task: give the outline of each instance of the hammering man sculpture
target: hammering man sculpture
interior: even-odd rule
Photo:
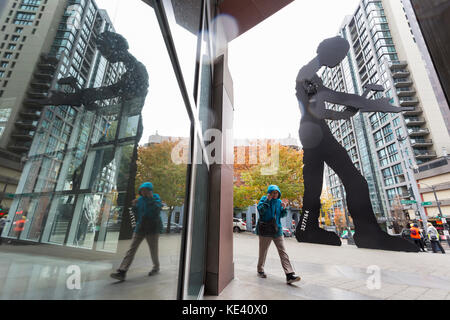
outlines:
[[[367,182],[353,164],[345,149],[336,140],[332,134],[325,120],[334,120],[349,119],[359,112],[372,112],[397,113],[411,109],[392,106],[387,98],[370,100],[365,97],[371,91],[384,91],[381,86],[371,85],[366,88],[366,92],[361,96],[333,91],[325,86],[317,73],[323,66],[334,68],[347,56],[350,46],[346,39],[338,37],[325,40],[321,43],[317,51],[318,56],[301,69],[296,80],[296,92],[302,116],[299,133],[304,151],[304,183],[305,189],[302,213],[296,231],[296,239],[301,242],[340,246],[341,242],[339,237],[333,232],[328,232],[320,228],[318,221],[321,206],[320,197],[322,190],[324,166],[325,163],[335,171],[344,185],[346,191],[348,208],[355,225],[354,241],[359,248],[365,248],[398,251],[417,252],[417,248],[406,240],[390,236],[382,230],[378,224],[371,205],[368,186]],[[326,102],[347,107],[341,112],[326,109]]]
[[[84,106],[84,110],[94,112],[99,120],[101,115],[114,118],[121,117],[120,123],[119,140],[122,133],[126,135],[127,119],[135,116],[139,116],[134,148],[131,161],[128,181],[121,181],[122,184],[127,184],[127,191],[126,198],[118,200],[120,206],[128,207],[134,197],[134,181],[137,169],[137,147],[143,131],[141,113],[148,93],[149,79],[147,70],[143,63],[139,62],[129,51],[129,46],[127,40],[119,34],[107,31],[99,35],[96,41],[97,48],[102,56],[111,64],[122,63],[126,70],[120,77],[117,82],[103,87],[79,89],[76,78],[71,77],[60,79],[58,83],[72,88],[72,92],[52,91],[49,97],[45,99],[35,100],[38,104],[58,106],[63,105]],[[97,151],[93,166],[88,188],[92,189],[105,167],[109,165],[115,157],[115,151],[111,148]],[[84,166],[88,157],[84,157],[82,164],[75,169],[72,178],[73,190],[80,189]],[[101,106],[100,102],[118,98],[118,103],[114,105]],[[107,139],[105,131],[103,136],[98,143],[104,143]],[[121,232],[121,236],[127,237],[131,236],[129,229],[126,233]],[[126,229],[123,222],[121,228]]]
[[[94,112],[99,115],[119,116],[121,112],[122,117],[126,117],[136,115],[140,115],[148,92],[149,82],[149,78],[146,67],[133,56],[129,51],[129,46],[127,40],[119,34],[107,31],[99,35],[96,41],[97,48],[102,55],[112,64],[121,62],[125,66],[126,71],[117,82],[107,86],[95,88],[88,88],[80,89],[75,78],[72,77],[60,79],[58,83],[72,88],[74,92],[71,93],[59,91],[52,91],[49,98],[35,101],[43,105],[58,105],[84,106],[85,110]],[[89,187],[92,187],[97,173],[102,171],[114,158],[114,152],[111,150],[104,150],[97,153],[97,158],[94,162],[95,169],[93,170],[94,174],[90,180]],[[77,168],[73,175],[73,188],[77,189],[81,183],[82,166],[83,168],[85,160],[82,165]],[[96,102],[114,98],[119,98],[119,104],[102,107]],[[139,120],[136,148],[142,133],[141,117]],[[103,143],[106,138],[106,134],[98,141]]]

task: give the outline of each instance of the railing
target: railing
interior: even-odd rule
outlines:
[[[411,139],[410,141],[413,146],[416,145],[422,145],[420,144],[424,145],[426,144],[428,145],[432,145],[433,143],[432,139]]]
[[[435,151],[423,150],[414,150],[414,153],[416,157],[434,157],[436,156],[436,152]]]
[[[416,134],[422,134],[424,135],[429,134],[429,129],[426,128],[422,129],[418,129],[412,128],[414,129],[408,129],[408,133],[411,134],[415,135]]]
[[[410,118],[405,118],[405,122],[408,124],[413,122],[417,123],[418,122],[422,123],[425,122],[425,119],[421,117],[412,117]]]

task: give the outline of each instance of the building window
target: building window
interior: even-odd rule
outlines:
[[[16,16],[14,20],[14,24],[27,25],[32,25],[35,18],[36,14],[23,12],[17,12]]]

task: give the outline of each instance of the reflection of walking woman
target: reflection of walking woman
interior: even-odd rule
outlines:
[[[266,278],[267,276],[264,271],[264,265],[269,247],[272,241],[274,242],[278,251],[281,261],[282,266],[286,275],[286,280],[288,284],[295,282],[300,281],[300,277],[296,276],[293,269],[286,251],[281,223],[281,218],[287,216],[286,204],[281,201],[281,192],[278,186],[274,185],[269,186],[267,196],[263,196],[260,201],[257,208],[259,213],[259,220],[256,228],[256,232],[259,236],[259,257],[257,269],[259,277]],[[259,228],[260,222],[269,222],[275,218],[278,229],[277,233],[272,236],[261,236]]]
[[[149,277],[159,272],[158,244],[159,236],[162,230],[162,221],[160,215],[162,204],[161,200],[158,194],[153,194],[153,185],[149,182],[140,185],[139,192],[141,196],[137,201],[135,208],[136,224],[130,249],[127,252],[125,257],[116,273],[111,274],[112,278],[123,281],[126,277],[126,274],[134,258],[139,246],[144,239],[145,238],[149,246],[152,260],[153,262],[153,269],[149,273]]]

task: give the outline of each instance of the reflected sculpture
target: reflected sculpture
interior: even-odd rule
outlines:
[[[370,91],[384,91],[383,86],[373,85],[368,85],[362,96],[333,91],[325,86],[317,73],[324,66],[331,68],[336,67],[347,55],[350,47],[348,41],[339,37],[334,37],[321,42],[317,51],[318,56],[301,69],[296,80],[296,92],[302,116],[299,133],[304,151],[304,183],[305,189],[302,213],[296,231],[296,237],[299,242],[313,243],[340,246],[342,240],[333,232],[328,232],[320,228],[318,222],[321,204],[320,199],[322,190],[324,167],[325,163],[334,170],[341,180],[346,190],[348,208],[354,222],[355,228],[354,240],[358,247],[365,248],[398,251],[417,252],[417,248],[408,241],[390,236],[381,229],[374,214],[371,204],[367,182],[353,164],[346,150],[336,140],[325,120],[348,120],[359,112],[374,112],[397,113],[411,109],[392,106],[387,98],[371,100],[366,98]],[[346,108],[341,112],[327,109],[325,102],[344,106]]]
[[[109,86],[97,88],[86,88],[81,90],[77,90],[76,79],[72,77],[66,78],[59,80],[59,84],[68,84],[76,89],[74,93],[69,93],[57,91],[52,91],[49,98],[40,100],[40,103],[47,105],[64,105],[79,106],[84,105],[87,110],[96,111],[99,107],[95,102],[119,97],[125,100],[133,100],[140,97],[146,97],[148,92],[149,80],[148,74],[145,66],[140,62],[128,51],[129,47],[126,39],[122,36],[116,33],[107,31],[101,34],[97,40],[97,47],[101,54],[111,63],[123,63],[126,69],[126,71],[117,82]]]

